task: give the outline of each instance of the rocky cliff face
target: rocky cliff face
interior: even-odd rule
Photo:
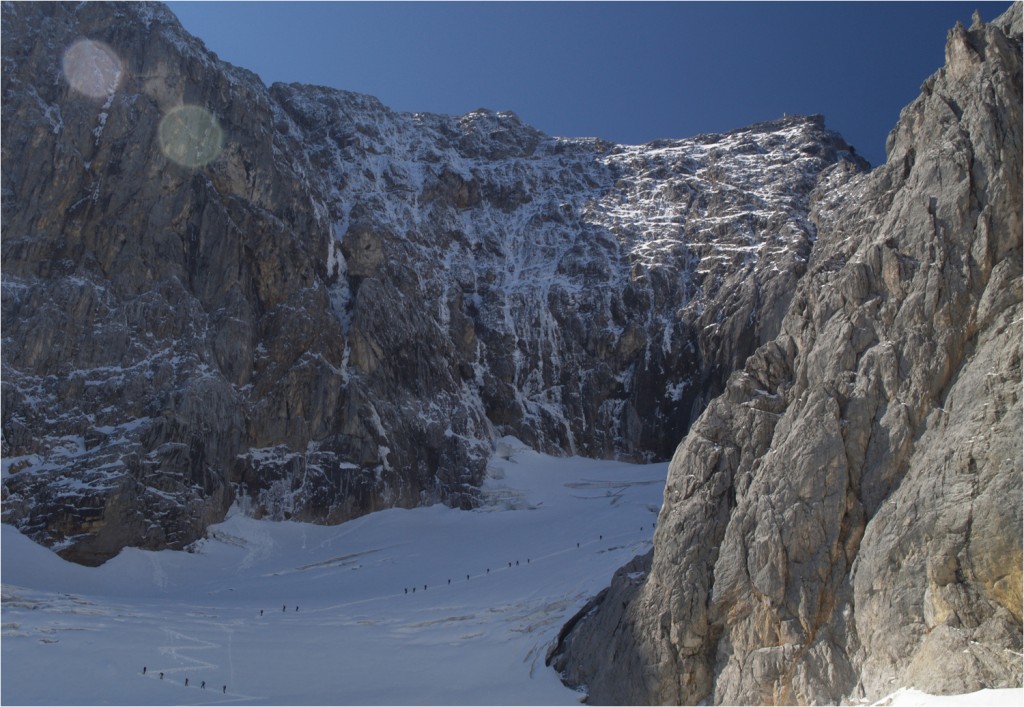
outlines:
[[[239,497],[253,514],[335,523],[378,508],[438,501],[473,506],[494,438],[510,433],[545,451],[638,459],[666,458],[699,411],[755,348],[775,336],[815,238],[808,200],[824,171],[836,182],[865,167],[819,117],[785,119],[732,132],[634,147],[544,136],[509,114],[481,110],[461,117],[394,113],[370,97],[310,86],[264,86],[253,74],[218,61],[161,6],[136,3],[10,3],[3,5],[3,296],[3,519],[77,562],[99,563],[127,545],[182,548]]]
[[[571,683],[589,685],[591,703],[821,703],[878,699],[901,685],[947,693],[1021,684],[1022,528],[1021,288],[1022,238],[1021,4],[1017,2],[1001,19],[949,31],[945,67],[924,83],[921,96],[905,109],[889,139],[887,164],[834,190],[827,180],[813,197],[818,236],[807,275],[801,280],[777,337],[757,350],[694,424],[673,457],[653,553],[619,572],[608,592],[567,630],[550,657]]]

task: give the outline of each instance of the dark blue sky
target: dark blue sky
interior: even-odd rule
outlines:
[[[522,3],[204,2],[170,2],[183,25],[223,59],[257,72],[267,84],[279,81],[319,84],[374,95],[394,110],[461,114],[480,107],[514,111],[525,121],[553,136],[596,136],[624,144],[724,131],[791,113],[819,113],[876,166],[884,160],[884,143],[903,106],[915,98],[924,79],[942,66],[946,32],[958,20],[969,26],[973,8],[987,21],[1009,8],[1009,2],[699,3],[539,2]]]

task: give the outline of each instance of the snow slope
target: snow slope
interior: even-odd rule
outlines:
[[[1017,688],[1004,688],[1002,689],[985,689],[972,693],[960,695],[932,695],[921,691],[910,689],[901,689],[889,696],[873,704],[872,707],[1019,707],[1024,701],[1024,690]]]
[[[458,511],[442,506],[381,511],[335,527],[253,520],[237,509],[190,552],[127,550],[97,569],[73,565],[27,539],[11,526],[3,525],[2,702],[12,704],[575,704],[579,695],[563,686],[554,671],[544,667],[545,651],[565,621],[605,585],[616,568],[649,548],[663,490],[666,464],[641,466],[576,458],[556,459],[527,450],[510,439],[498,449],[514,450],[510,459],[492,459],[484,489],[489,504],[476,511]]]
[[[190,552],[126,550],[100,568],[90,568],[66,562],[6,524],[2,526],[2,674],[0,703],[11,704],[576,704],[582,695],[565,687],[544,663],[545,652],[561,627],[631,557],[648,549],[662,497],[666,465],[633,465],[576,458],[551,458],[506,439],[491,463],[484,489],[490,503],[477,511],[458,511],[442,506],[381,511],[335,527],[254,520],[237,509]],[[890,707],[1005,707],[1022,704],[1021,689],[939,697],[904,689],[875,704]]]

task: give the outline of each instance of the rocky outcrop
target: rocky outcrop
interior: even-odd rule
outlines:
[[[494,439],[510,433],[547,452],[639,459],[666,458],[698,412],[756,347],[775,336],[815,238],[808,199],[823,172],[838,163],[848,177],[865,166],[819,117],[791,117],[724,134],[632,146],[546,136],[509,114],[480,110],[461,117],[394,113],[371,97],[305,85],[264,86],[253,74],[218,61],[160,5],[137,3],[10,3],[3,5],[3,519],[72,560],[99,563],[126,545],[182,548],[240,496],[254,515],[336,523],[379,508],[437,502],[473,506]]]
[[[1021,684],[1022,524],[1021,288],[1022,240],[1021,4],[1016,2],[1001,19],[949,31],[945,67],[924,83],[921,96],[905,109],[887,144],[887,164],[834,190],[825,179],[812,212],[820,237],[777,337],[757,350],[691,428],[673,457],[650,565],[619,574],[599,606],[562,638],[551,659],[571,683],[588,685],[591,704],[825,703],[878,699],[902,685],[945,694]]]

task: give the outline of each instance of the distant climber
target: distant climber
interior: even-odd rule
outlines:
[[[286,605],[283,605],[282,608],[282,612],[286,612]]]
[[[145,665],[143,668],[142,674],[145,675],[147,671],[147,667]]]
[[[451,583],[451,581],[450,577],[447,581],[448,585],[452,584]]]
[[[204,679],[201,683],[201,689],[205,689],[205,681]]]
[[[296,606],[295,609],[296,612],[300,611],[299,610],[299,606]]]
[[[165,673],[161,672],[159,674],[159,679],[163,680],[162,679],[164,678],[164,674]]]
[[[187,688],[189,684],[189,680],[186,676],[184,684]]]
[[[226,685],[224,685],[222,689],[223,693],[226,694]]]
[[[404,588],[404,593],[407,594],[409,593],[408,588]]]
[[[264,611],[262,608],[260,611],[260,616],[262,617],[264,615]]]

